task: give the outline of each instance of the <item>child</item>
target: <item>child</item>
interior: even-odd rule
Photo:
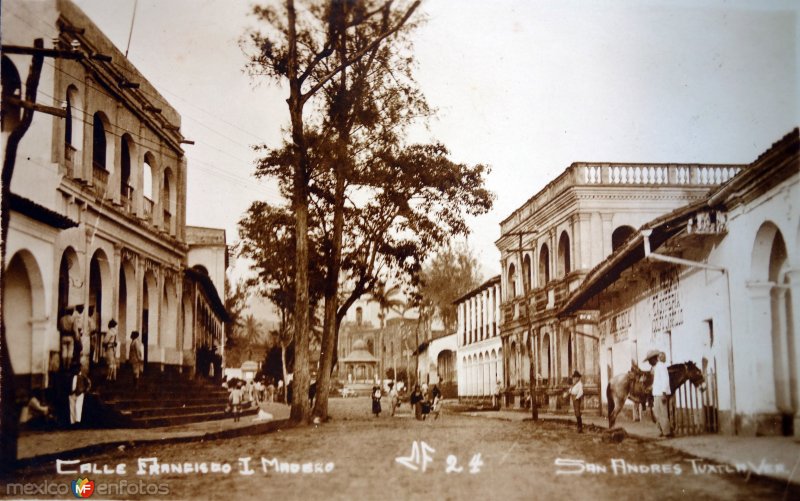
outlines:
[[[583,386],[581,380],[582,376],[576,369],[572,376],[573,384],[568,393],[573,397],[573,406],[577,422],[577,429],[578,433],[582,433],[582,427],[581,408],[583,396]]]
[[[242,401],[242,385],[240,381],[231,391],[229,397],[229,401],[231,405],[233,414],[234,422],[240,421],[240,409]]]

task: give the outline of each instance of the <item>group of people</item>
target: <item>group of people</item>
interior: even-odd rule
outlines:
[[[233,415],[234,421],[239,421],[242,410],[260,406],[263,402],[274,402],[276,395],[276,386],[270,382],[268,384],[266,378],[263,377],[258,379],[244,381],[236,378],[229,380],[226,377],[221,385],[228,389],[229,394],[228,398],[229,408]],[[280,385],[283,386],[281,380]]]
[[[416,384],[410,396],[410,404],[414,410],[416,420],[422,420],[426,419],[428,415],[433,414],[435,420],[440,416],[442,396],[441,392],[435,384],[430,391],[426,382],[422,386]],[[400,405],[400,396],[393,382],[388,383],[388,392],[390,407],[390,415],[394,416]],[[372,412],[375,417],[379,417],[382,411],[381,404],[381,400],[383,393],[378,385],[372,387]]]
[[[668,409],[671,392],[669,374],[666,364],[666,354],[658,350],[650,350],[644,359],[651,365],[653,373],[653,383],[651,391],[653,398],[653,410],[661,437],[674,437],[670,421]],[[584,394],[581,374],[576,369],[572,376],[573,384],[564,397],[571,397],[576,418],[578,434],[583,432],[581,412]]]
[[[66,308],[58,319],[58,328],[61,340],[61,369],[73,372],[77,368],[83,375],[88,377],[91,364],[99,364],[102,358],[107,366],[106,380],[114,382],[117,378],[118,361],[117,348],[119,344],[118,333],[118,323],[114,318],[108,322],[106,331],[98,330],[94,306],[90,306],[84,318],[84,305],[80,304],[73,307]],[[137,381],[142,371],[144,359],[144,349],[138,331],[132,331],[128,357]]]

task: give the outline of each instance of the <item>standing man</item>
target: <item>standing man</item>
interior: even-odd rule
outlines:
[[[668,413],[668,405],[671,394],[669,375],[665,362],[666,356],[664,353],[657,350],[650,350],[647,354],[646,360],[650,363],[653,368],[654,379],[653,380],[652,393],[654,400],[654,411],[660,431],[660,436],[672,437],[673,435]]]
[[[81,341],[84,331],[84,304],[80,304],[75,307],[73,314],[73,352],[72,363],[77,364],[81,361],[82,350]]]
[[[71,367],[74,349],[74,326],[73,307],[68,307],[63,312],[58,321],[58,325],[61,341],[61,361],[62,363],[61,368],[67,370]]]
[[[573,407],[576,418],[578,433],[582,433],[582,419],[581,410],[583,397],[584,395],[582,381],[582,375],[576,369],[572,376],[573,384],[569,390],[569,395],[571,395],[573,399]]]

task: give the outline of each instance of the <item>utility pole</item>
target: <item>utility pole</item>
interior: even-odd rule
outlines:
[[[523,263],[523,254],[522,239],[523,235],[536,235],[539,231],[519,231],[504,233],[502,236],[518,236],[518,247],[516,250],[518,254],[520,271],[522,278],[526,325],[529,337],[530,346],[529,353],[530,361],[529,378],[531,402],[531,416],[534,421],[538,421],[538,403],[536,399],[536,388],[537,384],[536,375],[536,361],[535,357],[536,349],[536,336],[532,330],[532,325],[529,300],[530,288],[530,284]]]

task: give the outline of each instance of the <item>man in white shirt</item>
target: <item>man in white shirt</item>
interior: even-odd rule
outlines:
[[[573,384],[568,393],[573,397],[573,406],[577,423],[577,429],[578,433],[582,433],[582,423],[581,410],[583,395],[582,375],[576,369],[572,376],[573,380]]]
[[[646,360],[650,363],[653,368],[654,379],[652,389],[652,394],[654,398],[654,411],[660,431],[660,436],[672,437],[673,435],[668,413],[668,405],[671,394],[669,375],[668,370],[665,363],[666,357],[664,353],[657,350],[651,350],[647,355]]]

